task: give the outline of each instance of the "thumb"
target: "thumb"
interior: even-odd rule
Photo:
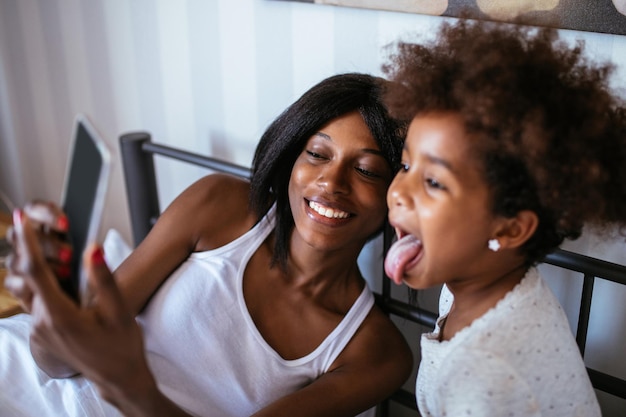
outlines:
[[[83,303],[88,303],[91,307],[95,307],[106,321],[111,322],[116,322],[126,319],[130,317],[129,311],[126,309],[124,301],[111,272],[106,264],[102,248],[98,245],[92,244],[85,251],[83,257],[83,263],[88,283],[88,290],[83,299]]]

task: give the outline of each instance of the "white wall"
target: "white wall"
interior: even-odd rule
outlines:
[[[33,198],[59,199],[74,114],[87,113],[117,155],[117,136],[132,130],[150,130],[156,141],[249,165],[258,138],[270,121],[304,91],[323,78],[339,72],[358,71],[379,74],[385,45],[414,31],[427,36],[443,20],[437,17],[266,0],[0,0],[0,187],[18,206]],[[130,241],[126,202],[120,163],[115,164],[102,231],[115,227]],[[566,37],[586,39],[590,52],[621,64],[619,79],[622,86],[626,69],[626,37],[565,31]],[[202,172],[158,163],[164,205]],[[618,334],[609,340],[621,340],[623,351],[625,306],[616,316],[608,316],[608,308],[600,313],[589,336],[604,341],[609,331]],[[611,297],[611,307],[626,305],[626,294],[610,290],[597,292],[597,303],[604,303],[602,296]],[[614,373],[613,361],[620,361],[618,348],[602,348],[603,365]],[[618,262],[626,263],[626,250],[620,246],[613,254]],[[378,274],[378,260],[364,260],[364,264],[373,264]],[[623,365],[616,376],[626,376]],[[563,296],[564,304],[573,302]]]
[[[0,131],[1,147],[0,186],[18,205],[35,197],[59,200],[73,118],[76,112],[86,112],[116,153],[118,134],[138,129],[151,131],[156,141],[225,158],[244,165],[250,165],[255,145],[263,130],[285,107],[315,83],[332,74],[347,71],[380,72],[382,46],[393,40],[403,27],[430,27],[438,22],[427,17],[296,3],[261,0],[178,1],[124,0],[92,1],[70,0],[2,0],[0,4],[0,107]],[[115,227],[129,238],[121,166],[116,164],[103,227]],[[187,179],[173,170],[164,176],[164,201],[168,203]]]

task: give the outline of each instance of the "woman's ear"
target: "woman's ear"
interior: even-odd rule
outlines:
[[[520,247],[532,237],[538,226],[539,222],[537,214],[533,211],[527,210],[522,210],[515,217],[505,219],[497,235],[498,242],[502,248],[508,248],[512,249]]]

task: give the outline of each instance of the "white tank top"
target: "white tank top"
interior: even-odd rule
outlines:
[[[250,258],[275,227],[275,206],[266,216],[248,232],[225,246],[205,252],[193,253],[162,285],[138,320],[144,330],[145,342],[149,363],[164,394],[187,411],[196,415],[227,416],[248,416],[277,399],[306,386],[326,372],[353,336],[370,310],[375,298],[366,286],[343,320],[312,353],[294,360],[285,360],[265,341],[255,326],[244,301],[242,286],[244,270]]]

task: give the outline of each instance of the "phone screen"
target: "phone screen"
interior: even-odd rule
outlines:
[[[82,256],[85,246],[96,239],[103,209],[110,164],[110,155],[103,141],[84,116],[79,116],[76,122],[72,148],[69,161],[61,206],[68,217],[70,226],[69,239],[72,245],[74,254],[71,269],[71,278],[60,284],[75,300],[80,300],[85,290],[86,282],[81,266]]]

